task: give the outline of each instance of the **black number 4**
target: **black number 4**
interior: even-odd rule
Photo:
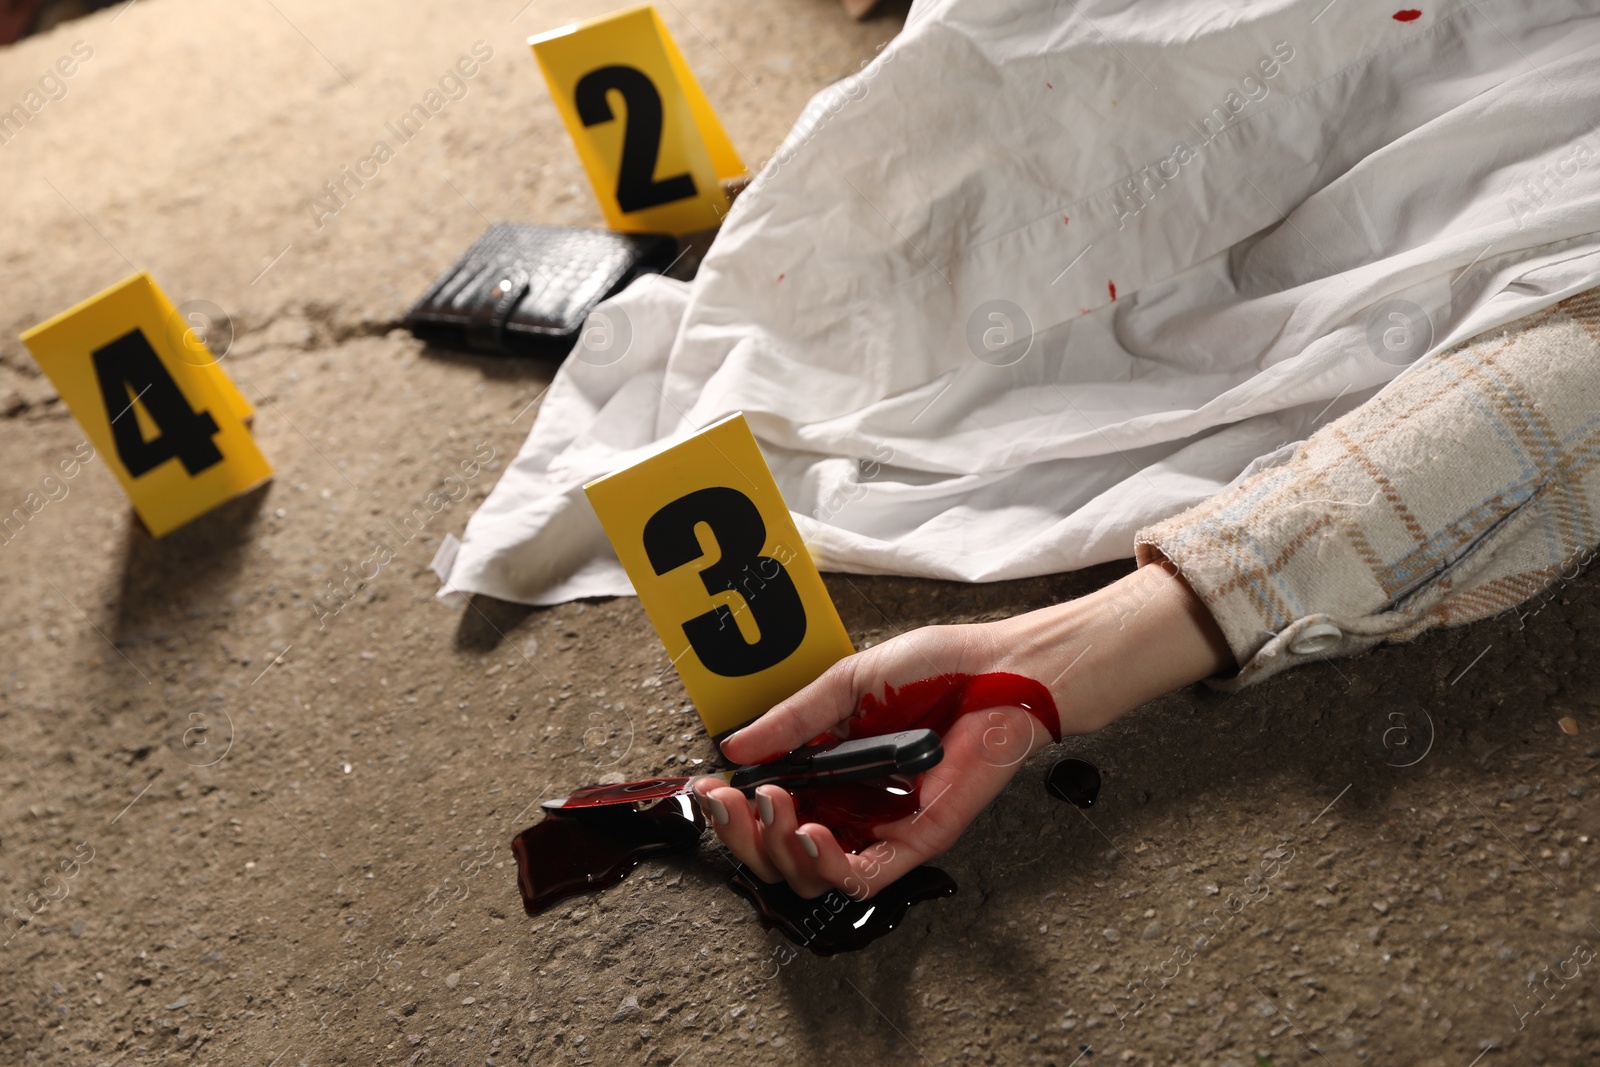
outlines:
[[[629,213],[693,197],[698,192],[692,174],[684,173],[658,181],[654,178],[663,130],[663,110],[660,94],[648,76],[637,68],[621,65],[612,65],[597,69],[583,76],[576,85],[574,96],[579,117],[585,127],[607,123],[615,118],[606,94],[612,90],[620,92],[626,107],[626,120],[616,193],[617,201],[622,212]]]
[[[93,352],[93,362],[119,458],[131,477],[140,477],[170,459],[177,458],[191,477],[223,461],[223,456],[211,438],[221,431],[209,412],[195,412],[141,331],[136,329]],[[135,400],[144,406],[159,430],[156,438],[145,440],[132,406]]]
[[[744,601],[759,632],[758,642],[746,643],[729,608],[723,604],[682,624],[690,645],[708,670],[725,677],[745,677],[775,666],[801,646],[808,626],[804,604],[789,574],[778,560],[761,554],[767,532],[758,508],[747,496],[731,488],[714,487],[698,490],[667,504],[650,517],[643,530],[643,545],[658,576],[703,558],[703,553],[694,531],[698,522],[708,524],[721,554],[698,574],[705,588],[712,595],[732,591]]]

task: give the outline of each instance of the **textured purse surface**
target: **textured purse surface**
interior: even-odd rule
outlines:
[[[420,337],[443,344],[496,352],[527,352],[568,348],[593,307],[640,273],[663,269],[676,244],[662,235],[631,235],[607,231],[502,223],[493,224],[455,265],[445,272],[407,314],[404,324]]]

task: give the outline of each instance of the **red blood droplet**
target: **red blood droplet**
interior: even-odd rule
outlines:
[[[1421,10],[1413,9],[1403,9],[1394,13],[1393,18],[1395,21],[1408,22],[1413,21],[1421,17],[1423,13]]]
[[[1114,302],[1117,298],[1117,293],[1114,281],[1108,281],[1108,287],[1110,298]]]
[[[1047,82],[1047,88],[1053,90],[1053,84]]]
[[[780,273],[777,280],[780,282],[786,277],[786,273]]]
[[[1069,216],[1064,215],[1063,220],[1064,224],[1069,224],[1070,220]]]

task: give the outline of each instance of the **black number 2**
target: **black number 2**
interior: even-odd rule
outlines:
[[[685,173],[657,181],[654,177],[663,129],[663,112],[660,94],[648,76],[636,68],[622,65],[611,65],[594,70],[581,78],[575,88],[575,104],[584,127],[607,123],[615,118],[606,94],[614,89],[622,95],[626,108],[626,121],[616,195],[621,212],[629,213],[693,197],[698,192],[692,175]]]
[[[703,558],[703,553],[694,531],[698,522],[708,524],[721,554],[698,573],[705,589],[711,595],[731,591],[742,597],[760,634],[754,644],[745,641],[729,608],[723,604],[682,624],[691,646],[707,669],[726,678],[754,675],[781,662],[799,648],[805,636],[807,624],[804,604],[789,574],[778,560],[761,554],[767,532],[758,508],[747,496],[729,487],[699,489],[662,507],[644,524],[643,545],[658,576]]]
[[[138,478],[170,459],[177,458],[191,477],[223,461],[223,456],[211,438],[221,431],[210,413],[194,411],[142,332],[136,329],[93,352],[92,357],[118,455],[131,477]],[[159,429],[156,437],[146,441],[133,411],[133,400],[143,405]]]

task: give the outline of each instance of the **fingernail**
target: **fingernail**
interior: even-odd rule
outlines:
[[[713,820],[716,825],[720,826],[727,825],[729,821],[729,814],[721,801],[710,795],[696,795],[703,809]]]
[[[804,831],[798,830],[795,833],[807,855],[813,859],[819,858],[819,852],[818,847],[808,833]]]
[[[774,810],[770,797],[758,791],[755,795],[755,801],[761,822],[769,827],[774,822]]]

